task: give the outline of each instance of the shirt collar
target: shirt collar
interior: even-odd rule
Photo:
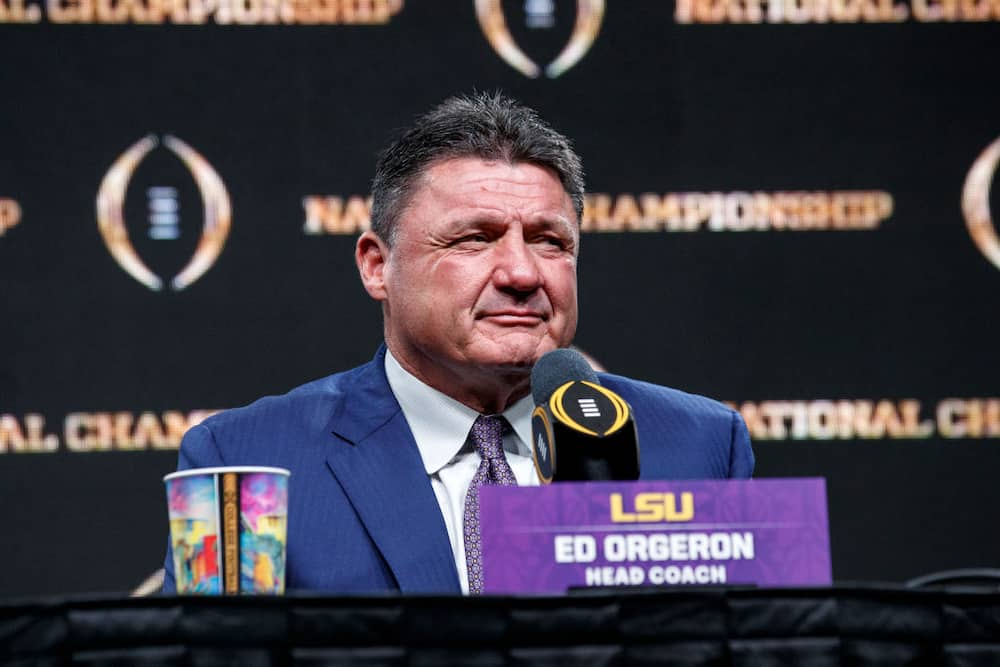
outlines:
[[[410,428],[428,474],[434,474],[450,462],[461,450],[475,420],[479,415],[476,411],[424,383],[404,369],[387,349],[385,357],[385,370],[389,385],[399,404]],[[531,451],[527,443],[531,443],[531,416],[534,406],[529,394],[502,413],[512,426],[515,437],[504,437],[504,446],[509,452],[530,457]]]

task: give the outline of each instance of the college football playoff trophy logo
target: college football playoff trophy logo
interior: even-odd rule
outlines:
[[[102,181],[97,198],[97,221],[100,232],[111,254],[121,267],[135,279],[153,291],[163,290],[165,281],[147,266],[130,240],[125,218],[125,201],[129,183],[136,169],[146,156],[160,144],[154,135],[148,135],[127,149],[114,163]],[[170,288],[177,291],[183,290],[201,277],[214,264],[222,250],[231,227],[231,207],[228,194],[220,177],[204,157],[180,139],[165,135],[162,145],[179,158],[191,174],[200,193],[203,206],[203,222],[201,234],[193,255],[182,269],[169,282]],[[150,189],[151,226],[150,235],[153,239],[173,239],[179,234],[173,188],[158,187]]]
[[[991,216],[990,205],[990,193],[991,185],[1000,163],[1000,137],[984,150],[982,154],[977,158],[969,172],[964,185],[962,197],[962,209],[970,235],[979,249],[996,267],[1000,269],[1000,241]]]
[[[523,51],[513,36],[506,20],[501,0],[475,0],[478,20],[486,38],[500,56],[510,65],[529,78],[538,78],[543,72],[542,68]],[[544,68],[544,75],[549,78],[556,78],[574,66],[590,49],[598,34],[603,18],[605,7],[604,0],[577,0],[576,20],[569,41],[555,59]],[[529,1],[525,3],[529,24],[533,27],[550,27],[553,20],[554,0]]]

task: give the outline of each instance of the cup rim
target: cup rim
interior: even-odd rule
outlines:
[[[244,474],[261,473],[269,473],[290,476],[290,471],[284,468],[261,466],[216,466],[218,467],[195,468],[171,473],[164,476],[163,481],[165,482],[180,478],[201,475],[212,475],[230,473]]]

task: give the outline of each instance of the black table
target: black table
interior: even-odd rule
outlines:
[[[615,591],[553,597],[326,597],[291,595],[281,598],[95,598],[10,602],[0,605],[0,665],[102,665],[109,664],[194,665],[453,664],[576,665],[1000,665],[1000,592],[967,590],[923,591],[884,587],[839,587],[808,589],[750,589]]]

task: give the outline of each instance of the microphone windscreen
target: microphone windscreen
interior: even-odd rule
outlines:
[[[570,381],[585,381],[600,385],[596,373],[582,355],[574,350],[562,348],[554,350],[542,356],[533,367],[531,374],[531,386],[532,396],[537,406],[545,403],[557,388]]]

